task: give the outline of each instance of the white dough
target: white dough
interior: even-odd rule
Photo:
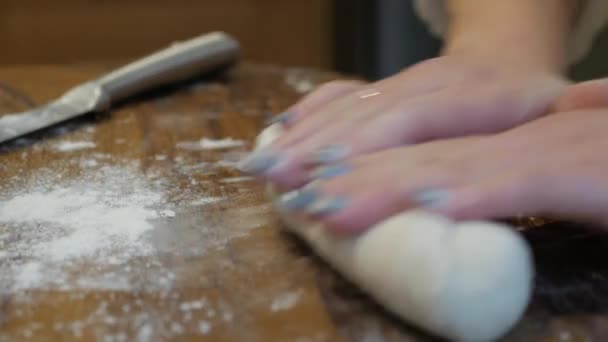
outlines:
[[[310,244],[313,249],[340,272],[364,290],[381,304],[405,320],[442,337],[462,341],[487,341],[496,339],[505,333],[519,320],[529,301],[532,286],[533,270],[529,248],[521,236],[508,226],[490,222],[467,222],[457,224],[443,217],[418,210],[410,210],[394,216],[372,227],[360,235],[351,237],[333,234],[318,223],[286,215],[282,217],[288,228]],[[261,147],[273,141],[281,132],[280,125],[272,125],[258,137],[257,146]],[[270,188],[271,197],[276,196]]]

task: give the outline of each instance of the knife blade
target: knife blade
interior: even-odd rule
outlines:
[[[104,110],[108,108],[114,103],[146,90],[170,83],[177,82],[234,62],[238,57],[240,50],[239,42],[224,32],[213,32],[182,42],[178,42],[165,49],[129,64],[95,80],[87,82],[73,88],[57,99],[37,108],[19,113],[12,113],[0,116],[0,143],[34,132],[90,112]]]

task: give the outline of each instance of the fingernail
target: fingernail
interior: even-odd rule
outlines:
[[[293,116],[293,112],[287,112],[287,111],[273,117],[266,122],[267,125],[271,125],[279,123],[284,125],[289,123]]]
[[[313,157],[313,161],[320,164],[325,164],[334,162],[342,160],[347,156],[350,150],[348,146],[340,144],[334,144],[332,145],[324,146],[315,152]]]
[[[341,164],[333,165],[320,167],[313,171],[310,178],[317,179],[329,179],[343,175],[348,173],[353,170],[349,165]]]
[[[314,202],[307,207],[307,212],[312,215],[328,215],[340,210],[346,206],[347,200],[343,197],[334,197],[332,198],[322,198]]]
[[[316,200],[318,196],[317,192],[310,190],[294,190],[296,191],[291,191],[284,194],[279,197],[277,205],[278,209],[284,211],[290,211],[302,209],[306,207],[315,200]]]
[[[266,150],[260,150],[252,153],[241,161],[237,167],[237,168],[243,172],[250,173],[261,173],[269,169],[277,164],[281,159],[279,155],[275,152]]]
[[[449,197],[449,192],[442,190],[425,190],[417,193],[412,196],[411,199],[416,205],[423,207],[432,208],[436,208],[442,206],[446,202]]]

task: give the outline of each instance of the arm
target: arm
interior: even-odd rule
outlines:
[[[553,72],[560,72],[567,66],[568,38],[577,14],[580,0],[511,0],[507,1],[497,0],[482,1],[472,0],[448,0],[445,6],[449,18],[444,49],[444,53],[451,55],[458,54],[503,61],[525,67],[541,68]]]

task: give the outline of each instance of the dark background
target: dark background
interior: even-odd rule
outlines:
[[[79,63],[133,59],[165,46],[173,41],[185,39],[214,30],[223,30],[233,35],[242,43],[244,59],[266,63],[337,70],[376,79],[389,75],[422,59],[436,55],[440,44],[414,14],[411,0],[317,0],[295,1],[273,0],[23,0],[0,0],[0,64],[40,64]],[[576,80],[608,75],[608,34],[603,34],[598,40],[597,47],[587,61],[573,69],[572,75]]]
[[[372,79],[383,77],[396,72],[405,67],[423,59],[437,55],[441,42],[431,35],[424,24],[417,17],[412,6],[412,1],[394,0],[334,0],[335,12],[336,37],[335,64],[339,70],[360,74]],[[570,75],[573,79],[581,80],[608,76],[608,30],[604,30],[597,38],[593,49],[589,56],[570,69]]]

